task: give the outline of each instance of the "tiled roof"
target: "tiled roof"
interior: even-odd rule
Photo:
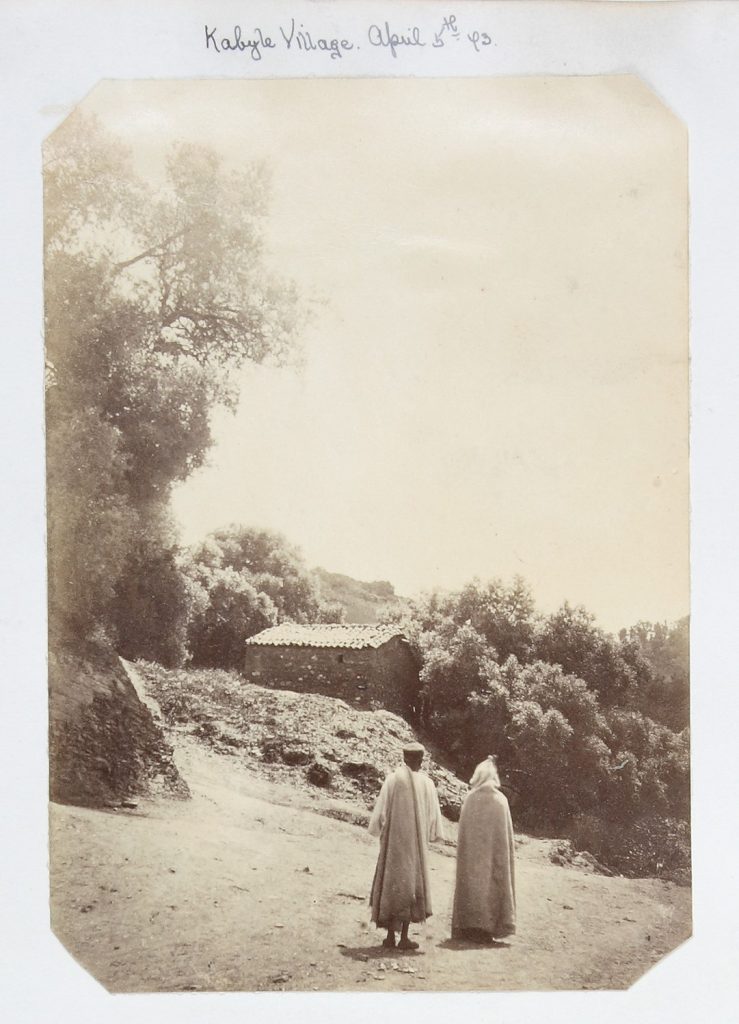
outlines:
[[[324,624],[304,624],[284,623],[280,625],[268,628],[246,640],[246,645],[261,646],[290,646],[357,649],[366,648],[377,648],[397,636],[403,637],[402,631],[398,627],[383,625]]]

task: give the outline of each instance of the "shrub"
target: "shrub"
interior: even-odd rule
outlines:
[[[589,852],[604,865],[628,877],[661,877],[683,884],[689,884],[691,875],[690,842],[690,827],[687,821],[667,817],[647,816],[626,823],[609,821],[593,814],[578,814],[568,823],[567,834],[577,850]]]

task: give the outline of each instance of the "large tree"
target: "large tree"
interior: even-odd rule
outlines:
[[[192,586],[195,603],[189,626],[188,646],[194,665],[227,668],[242,666],[244,639],[271,625],[284,621],[307,622],[341,622],[344,617],[342,606],[324,601],[316,576],[307,568],[300,551],[277,532],[234,525],[214,531],[203,543],[196,546],[183,561],[183,569]]]
[[[193,145],[173,145],[156,187],[136,177],[131,152],[104,132],[96,119],[75,112],[48,140],[45,151],[45,262],[50,610],[52,627],[79,636],[101,626],[111,635],[124,634],[128,652],[175,661],[179,655],[158,650],[159,642],[146,625],[147,614],[162,599],[187,604],[186,586],[175,573],[173,540],[165,511],[172,486],[201,464],[211,443],[210,412],[215,404],[236,405],[231,372],[246,361],[286,360],[292,351],[300,312],[293,287],[267,272],[261,234],[268,201],[267,175],[262,165],[228,170],[214,153]]]

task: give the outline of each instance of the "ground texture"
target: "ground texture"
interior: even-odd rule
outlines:
[[[603,876],[586,864],[557,866],[550,859],[557,842],[517,836],[518,932],[510,944],[482,949],[449,940],[455,862],[453,844],[437,848],[430,859],[435,916],[416,933],[422,944],[418,953],[399,954],[379,948],[380,935],[369,926],[367,899],[376,857],[376,841],[350,820],[351,803],[268,777],[189,734],[175,738],[176,763],[192,794],[191,799],[143,800],[134,808],[100,810],[52,804],[50,821],[52,916],[55,933],[82,964],[111,991],[238,990],[522,990],[625,988],[690,934],[690,890],[666,881]],[[451,843],[457,826],[447,823]]]

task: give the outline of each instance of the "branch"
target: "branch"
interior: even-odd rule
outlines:
[[[142,260],[150,258],[156,255],[160,255],[163,249],[177,239],[185,236],[189,229],[184,228],[176,232],[142,252],[126,260],[119,262],[114,265],[114,269],[117,273],[127,268]]]

